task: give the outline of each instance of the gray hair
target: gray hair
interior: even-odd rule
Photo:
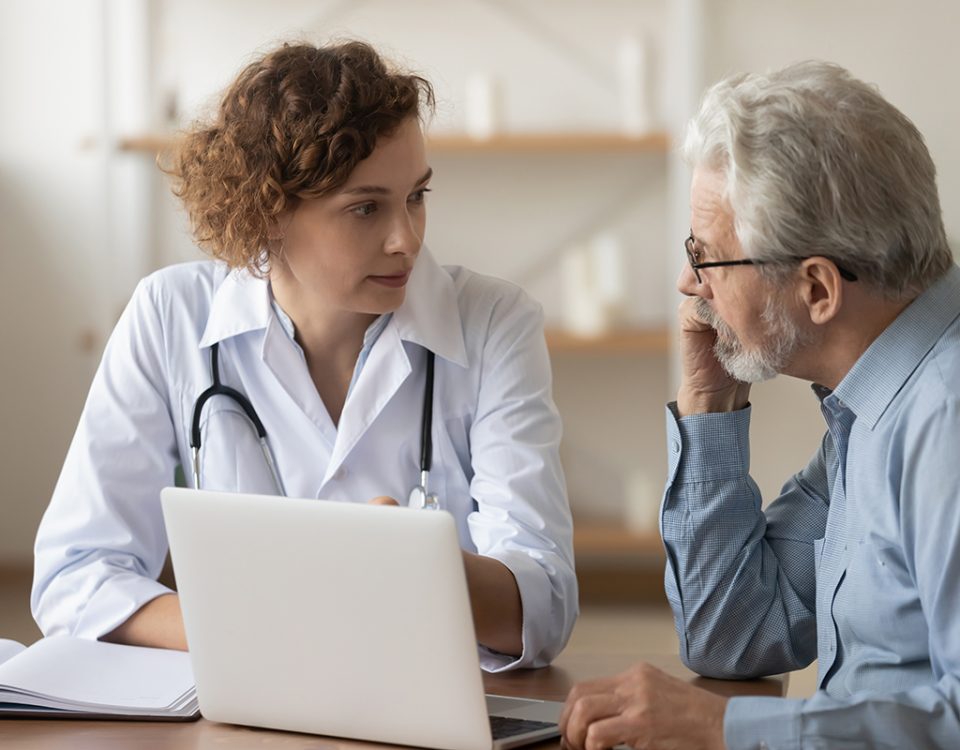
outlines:
[[[765,261],[760,270],[774,280],[783,280],[800,258],[826,256],[889,299],[912,299],[946,271],[953,262],[943,225],[933,162],[920,133],[911,121],[870,86],[835,64],[808,60],[765,75],[743,73],[718,82],[706,92],[700,110],[689,125],[682,153],[689,164],[726,173],[726,197],[733,211],[735,231],[747,257]]]

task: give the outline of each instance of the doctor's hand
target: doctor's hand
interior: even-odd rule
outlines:
[[[368,504],[378,505],[399,506],[398,500],[388,496],[379,496],[370,500]]]
[[[691,685],[667,674],[646,663],[640,663],[619,675],[578,684],[570,691],[559,721],[564,747],[570,750],[602,750],[624,744],[633,748],[656,749],[693,748],[712,750],[724,749],[723,722],[727,699]]]
[[[733,411],[745,407],[749,398],[750,386],[731,377],[716,358],[714,348],[717,338],[717,332],[698,310],[698,304],[707,304],[697,297],[691,295],[683,300],[679,308],[679,337],[681,360],[681,383],[677,398],[677,409],[681,417],[696,413]]]

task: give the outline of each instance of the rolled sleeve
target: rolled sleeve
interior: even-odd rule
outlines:
[[[524,553],[515,552],[489,555],[504,564],[514,576],[519,590],[523,614],[522,638],[523,650],[519,657],[502,654],[481,646],[480,651],[481,668],[489,672],[500,672],[526,666],[542,666],[553,657],[551,646],[557,641],[557,635],[551,626],[555,618],[551,593],[551,581],[542,567]]]
[[[518,289],[512,298],[502,299],[494,309],[483,354],[482,375],[476,418],[470,436],[473,475],[469,489],[478,509],[468,517],[468,525],[478,553],[499,560],[513,572],[521,596],[523,653],[516,659],[484,650],[483,668],[496,671],[520,667],[545,667],[562,649],[569,638],[578,613],[578,592],[573,562],[572,522],[559,454],[561,420],[552,399],[550,364],[544,340],[541,309]]]
[[[76,623],[73,635],[83,638],[97,639],[111,632],[126,621],[129,617],[150,601],[162,595],[173,593],[169,588],[154,580],[135,574],[114,574],[107,579],[89,599]]]

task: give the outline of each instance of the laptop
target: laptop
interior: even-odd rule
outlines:
[[[447,750],[503,750],[559,736],[560,702],[485,696],[466,582],[453,517],[445,512],[166,487],[161,499],[202,715],[213,721]]]

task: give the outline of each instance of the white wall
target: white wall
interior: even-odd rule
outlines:
[[[706,79],[710,82],[734,71],[770,69],[803,59],[820,58],[840,63],[861,79],[878,85],[881,92],[915,122],[926,140],[938,170],[938,183],[948,237],[960,238],[960,142],[955,135],[960,118],[960,100],[954,95],[956,71],[960,68],[960,48],[955,35],[960,21],[960,5],[936,0],[905,2],[898,0],[806,0],[802,2],[772,2],[761,0],[724,0],[705,3],[705,53]],[[806,384],[786,377],[754,389],[753,450],[752,464],[754,476],[767,495],[775,491],[789,472],[797,469],[816,448],[824,429],[817,402]]]
[[[95,151],[81,149],[82,140],[98,132],[100,117],[100,12],[95,0],[67,2],[39,1],[0,4],[0,252],[3,273],[0,277],[0,386],[0,482],[0,562],[29,561],[35,528],[52,490],[97,360],[96,339],[105,318],[99,274],[103,267],[103,165]]]
[[[80,150],[80,142],[103,129],[101,12],[108,0],[24,0],[0,4],[0,248],[6,272],[0,279],[2,411],[4,427],[0,453],[0,561],[28,559],[37,521],[49,497],[94,368],[97,355],[83,349],[92,332],[97,350],[137,270],[195,256],[187,231],[159,176],[147,177],[144,195],[158,221],[141,218],[120,232],[149,239],[145,246],[123,243],[106,231],[106,213],[121,206],[108,174],[149,169],[149,158],[127,155],[105,167],[98,150]],[[613,79],[616,41],[625,30],[647,32],[652,40],[658,80],[663,81],[673,45],[666,40],[674,0],[542,0],[280,1],[226,0],[144,0],[151,12],[152,117],[175,95],[180,110],[193,112],[212,97],[251,55],[280,37],[362,36],[433,79],[441,99],[435,129],[458,129],[463,118],[462,93],[466,76],[474,70],[498,71],[504,85],[504,126],[524,130],[616,128],[618,117]],[[430,211],[429,244],[442,259],[520,280],[558,317],[557,277],[527,273],[566,236],[621,200],[635,203],[612,223],[628,248],[636,320],[652,309],[671,316],[676,304],[669,277],[685,228],[671,219],[663,155],[482,157],[444,154],[433,157],[437,175]],[[960,51],[952,38],[960,10],[935,0],[913,2],[704,0],[703,78],[708,81],[734,70],[767,68],[805,57],[832,58],[878,86],[923,130],[938,166],[948,233],[960,237],[960,149],[954,136],[960,102],[950,93]],[[610,516],[621,508],[627,476],[663,477],[663,402],[670,396],[666,358],[578,357],[555,356],[556,393],[567,427],[564,450],[572,496],[584,511]],[[815,400],[802,383],[782,379],[754,389],[754,473],[769,493],[812,452],[823,430]],[[661,83],[653,92],[660,113],[677,93]],[[542,30],[527,34],[526,14],[540,20]],[[519,21],[503,15],[507,5],[525,14]]]

